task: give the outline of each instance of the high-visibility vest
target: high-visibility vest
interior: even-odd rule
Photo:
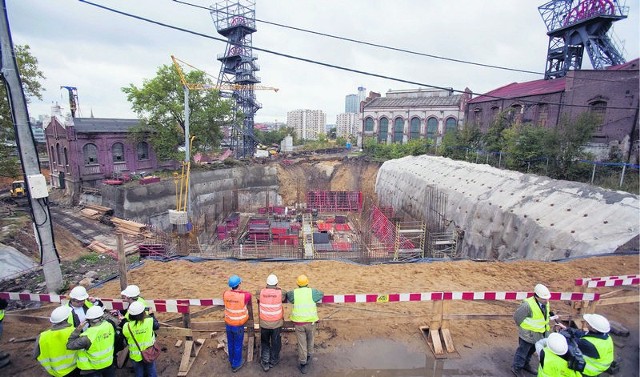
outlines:
[[[225,308],[225,323],[231,326],[239,326],[244,324],[249,319],[248,310],[245,303],[245,294],[241,292],[230,290],[224,292],[223,297]]]
[[[124,325],[122,331],[127,341],[129,349],[129,355],[131,359],[138,362],[142,361],[142,354],[141,352],[150,347],[155,343],[155,335],[153,329],[153,318],[147,317],[141,322],[135,321],[131,321]],[[131,331],[135,337],[135,342],[133,338]],[[136,340],[140,348],[137,347]]]
[[[77,354],[77,350],[68,350],[66,347],[69,337],[74,330],[74,326],[69,326],[61,329],[50,329],[41,333],[38,342],[40,353],[37,360],[51,376],[60,377],[65,376],[76,369]]]
[[[0,310],[0,321],[3,320],[3,319],[5,315],[5,310],[3,309],[4,310]]]
[[[74,320],[73,311],[74,307],[72,306],[70,302],[69,301],[68,305],[72,310],[72,312],[69,316],[67,322],[73,326],[77,326],[74,324]],[[93,305],[94,304],[87,300],[86,299],[83,305],[83,306],[87,308],[87,309],[93,306]]]
[[[580,377],[581,375],[579,372],[572,370],[568,367],[568,362],[561,357],[555,354],[547,347],[543,348],[544,354],[543,367],[538,367],[538,377]]]
[[[545,304],[545,310],[546,312],[544,316],[537,302],[533,296],[523,300],[528,303],[532,313],[532,316],[524,319],[520,325],[520,327],[526,330],[538,333],[544,333],[550,330],[550,327],[548,322],[549,314],[549,303]]]
[[[107,321],[103,321],[97,326],[91,326],[80,335],[87,336],[91,342],[91,346],[88,350],[82,349],[78,351],[77,366],[82,370],[99,370],[109,367],[113,362],[114,351],[115,331],[112,325]]]
[[[141,297],[138,297],[135,302],[140,302],[146,309],[148,306],[146,300]],[[124,318],[128,321],[129,321],[129,317],[130,315],[127,310],[124,316]]]
[[[272,322],[277,321],[283,318],[282,293],[282,289],[267,288],[263,288],[260,292],[259,298],[260,318],[262,320]]]
[[[609,368],[614,359],[614,344],[611,336],[607,335],[607,339],[603,339],[587,335],[581,338],[593,344],[599,353],[599,358],[596,359],[583,355],[585,362],[585,370],[581,373],[585,376],[598,376]]]
[[[314,322],[318,321],[317,307],[316,304],[313,300],[312,293],[312,289],[308,287],[294,289],[294,299],[292,312],[290,318],[294,322]]]

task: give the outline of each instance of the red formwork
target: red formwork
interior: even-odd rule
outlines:
[[[306,200],[308,208],[316,209],[321,212],[359,212],[362,210],[363,200],[363,196],[362,192],[356,191],[308,191]]]
[[[387,251],[394,251],[396,235],[396,227],[394,223],[388,219],[393,216],[393,209],[390,207],[385,207],[379,208],[373,205],[370,221],[372,225],[372,231],[378,239],[384,246]],[[399,245],[400,249],[411,249],[415,248],[414,243],[410,240],[403,236],[400,236]]]

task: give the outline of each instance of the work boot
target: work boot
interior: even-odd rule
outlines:
[[[245,360],[242,360],[241,364],[238,366],[234,368],[232,368],[232,372],[235,373],[243,367],[245,363]]]
[[[261,361],[261,366],[264,372],[268,372],[270,368],[270,367],[269,363],[265,363],[264,361]]]
[[[522,369],[518,369],[514,367],[512,367],[511,370],[514,376],[517,377],[525,377]]]
[[[0,359],[0,368],[6,367],[6,366],[10,364],[10,360],[7,356],[7,358]]]
[[[308,373],[308,368],[309,370],[308,364],[299,364],[299,366],[298,368],[302,374],[304,374]]]
[[[4,359],[9,357],[10,355],[10,354],[4,351],[1,351],[0,349],[0,359]]]
[[[522,369],[525,371],[533,375],[536,375],[537,377],[538,371],[538,370],[530,365],[524,365],[526,366]]]
[[[270,361],[269,366],[271,367],[269,368],[274,368],[279,362],[279,360],[273,360],[275,361]]]

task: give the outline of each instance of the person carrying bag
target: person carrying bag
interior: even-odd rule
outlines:
[[[132,302],[128,308],[129,320],[123,328],[123,333],[129,345],[129,355],[134,367],[135,377],[157,377],[155,359],[160,355],[160,349],[155,343],[155,337],[154,330],[159,329],[159,324],[155,318],[152,311],[149,309],[149,315],[145,314],[145,306],[138,302]]]

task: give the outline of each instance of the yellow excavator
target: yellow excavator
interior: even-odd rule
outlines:
[[[26,196],[25,184],[24,180],[16,180],[18,181],[13,181],[11,186],[10,193],[11,197],[14,198],[21,198]]]

